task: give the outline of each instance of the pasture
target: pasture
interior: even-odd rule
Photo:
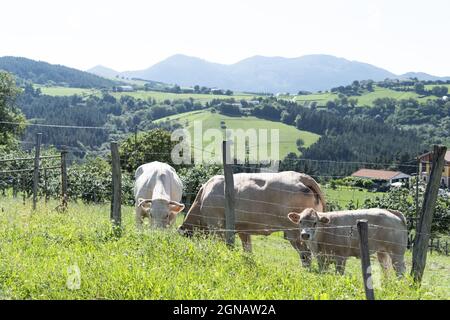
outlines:
[[[173,121],[182,124],[190,133],[193,138],[194,128],[194,121],[201,121],[203,132],[209,129],[221,129],[221,120],[225,121],[227,128],[235,130],[239,129],[246,130],[252,129],[258,131],[262,129],[268,129],[268,139],[269,143],[267,147],[268,153],[270,155],[271,146],[270,129],[279,129],[279,153],[280,159],[283,159],[287,154],[291,152],[299,154],[300,153],[296,147],[296,141],[300,138],[305,142],[304,147],[308,147],[317,141],[321,136],[310,132],[299,130],[293,126],[290,126],[283,123],[257,118],[252,116],[244,117],[233,117],[217,113],[213,113],[209,110],[199,110],[171,116],[157,120],[155,122],[168,121]],[[212,141],[207,139],[203,139],[203,146],[206,146]]]
[[[392,90],[388,88],[384,88],[376,86],[374,86],[374,92],[367,92],[361,95],[357,96],[351,96],[348,98],[358,99],[358,106],[371,106],[374,100],[381,98],[390,98],[398,100],[412,98],[424,102],[429,99],[434,99],[438,98],[434,96],[422,97],[414,92],[405,92]],[[297,102],[301,104],[307,103],[316,102],[318,106],[325,106],[327,102],[338,98],[338,94],[329,92],[324,92],[322,93],[315,93],[307,95],[285,96],[280,96],[281,99],[283,99]],[[430,89],[436,85],[432,85],[426,89]]]
[[[199,102],[204,103],[208,102],[214,99],[226,99],[233,98],[238,101],[243,99],[246,100],[251,100],[256,96],[242,93],[236,93],[230,96],[224,95],[205,94],[187,93],[176,93],[153,91],[144,91],[140,90],[133,92],[112,92],[111,94],[117,98],[119,98],[124,95],[128,95],[138,99],[138,98],[144,100],[150,99],[154,99],[159,102],[166,100],[174,100],[178,99],[185,100],[191,98],[195,101]]]
[[[184,238],[174,230],[137,232],[134,226],[133,207],[123,207],[123,231],[120,237],[114,236],[109,219],[109,204],[99,205],[87,205],[80,203],[70,203],[67,213],[59,213],[53,209],[58,204],[54,201],[38,203],[37,211],[32,214],[30,206],[12,198],[0,198],[0,292],[0,299],[364,299],[364,294],[359,259],[350,258],[345,276],[337,276],[331,270],[324,274],[318,274],[315,264],[312,271],[301,268],[298,255],[280,233],[266,237],[254,237],[254,254],[244,253],[238,244],[236,250],[229,250],[224,243],[214,239]],[[433,254],[429,256],[422,287],[413,286],[409,276],[399,280],[391,274],[383,275],[377,263],[373,260],[375,293],[377,299],[450,299],[450,257]],[[411,256],[409,252],[406,259],[410,270]],[[181,224],[181,214],[177,222]]]
[[[62,87],[54,86],[50,87],[39,85],[34,85],[35,89],[39,88],[41,90],[42,94],[53,96],[65,96],[78,95],[82,96],[95,95],[100,95],[100,91],[96,89],[80,88],[66,87]]]
[[[365,189],[361,189],[353,187],[345,187],[341,186],[335,189],[327,187],[321,187],[324,193],[327,200],[336,202],[343,207],[347,207],[350,202],[352,202],[359,207],[363,204],[366,199],[373,199],[378,196],[381,197],[385,194],[381,192],[370,192]]]
[[[150,91],[139,90],[131,92],[110,92],[110,94],[117,98],[127,95],[137,99],[147,100],[148,99],[154,99],[159,102],[166,100],[175,100],[179,99],[184,100],[191,98],[195,101],[205,103],[215,99],[226,99],[233,98],[238,101],[241,100],[252,100],[255,96],[255,95],[243,93],[236,93],[230,96],[224,95],[207,94],[185,93],[175,93],[155,91]],[[101,94],[100,90],[96,89],[79,88],[55,86],[50,86],[34,85],[35,88],[39,88],[43,94],[53,96],[64,96],[79,95],[83,96],[94,95],[99,95]]]

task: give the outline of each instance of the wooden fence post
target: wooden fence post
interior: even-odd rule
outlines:
[[[121,227],[121,177],[120,158],[119,153],[118,146],[117,142],[111,142],[112,169],[112,188],[111,211],[111,218],[114,227]]]
[[[360,247],[361,259],[361,263],[365,292],[367,300],[375,300],[372,277],[371,276],[371,268],[369,248],[368,241],[368,220],[357,220],[357,227],[359,235]]]
[[[39,177],[39,173],[40,153],[40,149],[42,137],[42,133],[37,133],[36,136],[35,155],[34,162],[33,183],[33,210],[37,209],[36,208],[37,198],[38,189]]]
[[[134,129],[134,150],[136,153],[137,149],[137,140],[138,130],[138,126],[136,125]]]
[[[27,204],[26,203],[26,180],[22,174],[21,180],[22,190],[23,191],[22,194],[23,205]]]
[[[13,198],[17,198],[18,188],[17,184],[18,180],[17,176],[16,175],[13,179]]]
[[[224,190],[225,202],[225,233],[226,241],[227,245],[233,247],[235,242],[235,209],[234,186],[234,182],[232,166],[231,167],[230,145],[231,141],[223,141],[222,147],[223,159],[224,174],[225,182]]]
[[[67,152],[66,148],[63,148],[61,152],[61,158],[60,156],[61,162],[61,207],[64,212],[67,208],[68,204],[68,193],[67,189],[68,189],[67,169],[67,165],[66,158]]]
[[[444,158],[447,148],[444,146],[440,146],[434,145],[433,158],[431,172],[424,196],[423,203],[419,220],[416,225],[416,234],[413,249],[413,257],[411,274],[413,277],[415,282],[421,282],[426,263],[427,251],[428,244],[430,237],[432,219],[437,199],[444,163]]]
[[[44,169],[44,198],[46,204],[48,201],[48,178],[47,169]]]

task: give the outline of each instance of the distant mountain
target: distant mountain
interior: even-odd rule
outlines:
[[[101,65],[98,65],[86,71],[88,72],[96,75],[101,77],[108,78],[114,78],[121,73],[110,68],[105,67]]]
[[[14,74],[19,78],[39,84],[46,84],[51,83],[57,85],[66,85],[71,87],[90,88],[101,88],[114,86],[115,82],[111,80],[100,77],[94,74],[59,65],[50,64],[46,62],[38,61],[20,57],[4,56],[6,57],[0,57],[0,70],[4,70]]]
[[[409,72],[399,76],[401,77],[399,78],[416,78],[421,80],[430,81],[439,81],[437,80],[445,81],[450,80],[450,77],[440,77],[431,75],[426,73],[420,72]]]
[[[125,77],[135,77],[169,83],[174,83],[184,86],[198,85],[243,91],[262,92],[297,92],[301,90],[315,91],[320,90],[326,90],[336,86],[349,84],[354,80],[362,80],[366,79],[381,80],[388,78],[396,77],[396,75],[386,70],[364,63],[344,59],[328,55],[310,55],[293,58],[254,56],[230,65],[213,63],[197,58],[184,55],[174,55],[161,62],[156,64],[145,70],[122,72]]]

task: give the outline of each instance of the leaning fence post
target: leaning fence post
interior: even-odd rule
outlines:
[[[61,202],[62,210],[66,210],[67,209],[68,201],[68,193],[67,188],[68,190],[67,169],[67,164],[66,159],[67,151],[64,147],[61,152],[61,157],[60,155],[61,163]]]
[[[117,142],[111,142],[112,171],[112,188],[111,211],[111,218],[114,227],[121,227],[121,177],[120,158],[119,153],[118,146]]]
[[[42,137],[42,133],[37,133],[36,135],[35,156],[34,162],[33,183],[33,210],[35,210],[36,209],[37,197],[39,178],[39,171],[40,153],[40,149]]]
[[[46,204],[48,201],[48,178],[47,169],[44,169],[44,198]]]
[[[232,167],[231,165],[230,146],[231,141],[223,141],[222,147],[223,161],[225,184],[224,188],[225,204],[225,230],[226,243],[230,246],[234,246],[235,238],[234,232],[235,228],[235,214],[234,181]]]
[[[430,238],[431,226],[439,189],[444,163],[444,158],[447,148],[444,146],[440,146],[434,145],[433,158],[431,171],[428,184],[427,184],[420,216],[416,226],[416,234],[413,249],[413,255],[411,275],[413,276],[415,282],[421,282],[426,263],[428,244]]]
[[[358,229],[360,245],[361,263],[365,292],[367,300],[375,300],[373,287],[371,273],[371,267],[369,250],[368,239],[368,220],[357,220],[357,229]]]

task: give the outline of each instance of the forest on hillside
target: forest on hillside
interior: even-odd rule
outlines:
[[[384,163],[409,161],[425,150],[428,140],[426,135],[420,134],[415,130],[401,127],[420,120],[425,123],[446,114],[450,116],[450,106],[440,107],[435,110],[406,101],[380,101],[372,108],[354,107],[345,103],[345,99],[335,102],[326,109],[321,109],[306,107],[296,103],[269,97],[258,97],[258,105],[250,105],[244,101],[240,102],[231,97],[227,99],[215,99],[204,104],[191,99],[181,100],[167,100],[159,102],[153,99],[144,100],[125,95],[117,98],[107,93],[97,96],[81,97],[76,95],[70,96],[54,97],[42,94],[31,86],[27,86],[17,100],[17,104],[28,119],[34,123],[100,127],[104,129],[71,130],[64,128],[52,128],[29,126],[22,140],[31,143],[34,139],[34,134],[38,131],[44,132],[44,143],[50,145],[76,147],[82,156],[88,151],[107,150],[107,142],[113,139],[122,139],[138,130],[145,131],[159,127],[171,130],[180,125],[153,121],[172,115],[196,110],[207,109],[229,115],[244,117],[248,115],[275,121],[280,121],[291,126],[322,135],[318,142],[305,149],[300,142],[299,147],[303,158],[322,160],[378,162]],[[405,116],[405,108],[412,109],[416,115],[415,119]],[[433,110],[437,114],[429,115],[425,110]],[[245,104],[246,108],[237,108],[238,103]]]
[[[53,85],[83,88],[110,88],[115,85],[116,82],[100,77],[96,75],[60,65],[55,65],[43,62],[20,57],[0,57],[0,70],[3,70],[13,74],[22,82],[29,82],[44,85]]]

